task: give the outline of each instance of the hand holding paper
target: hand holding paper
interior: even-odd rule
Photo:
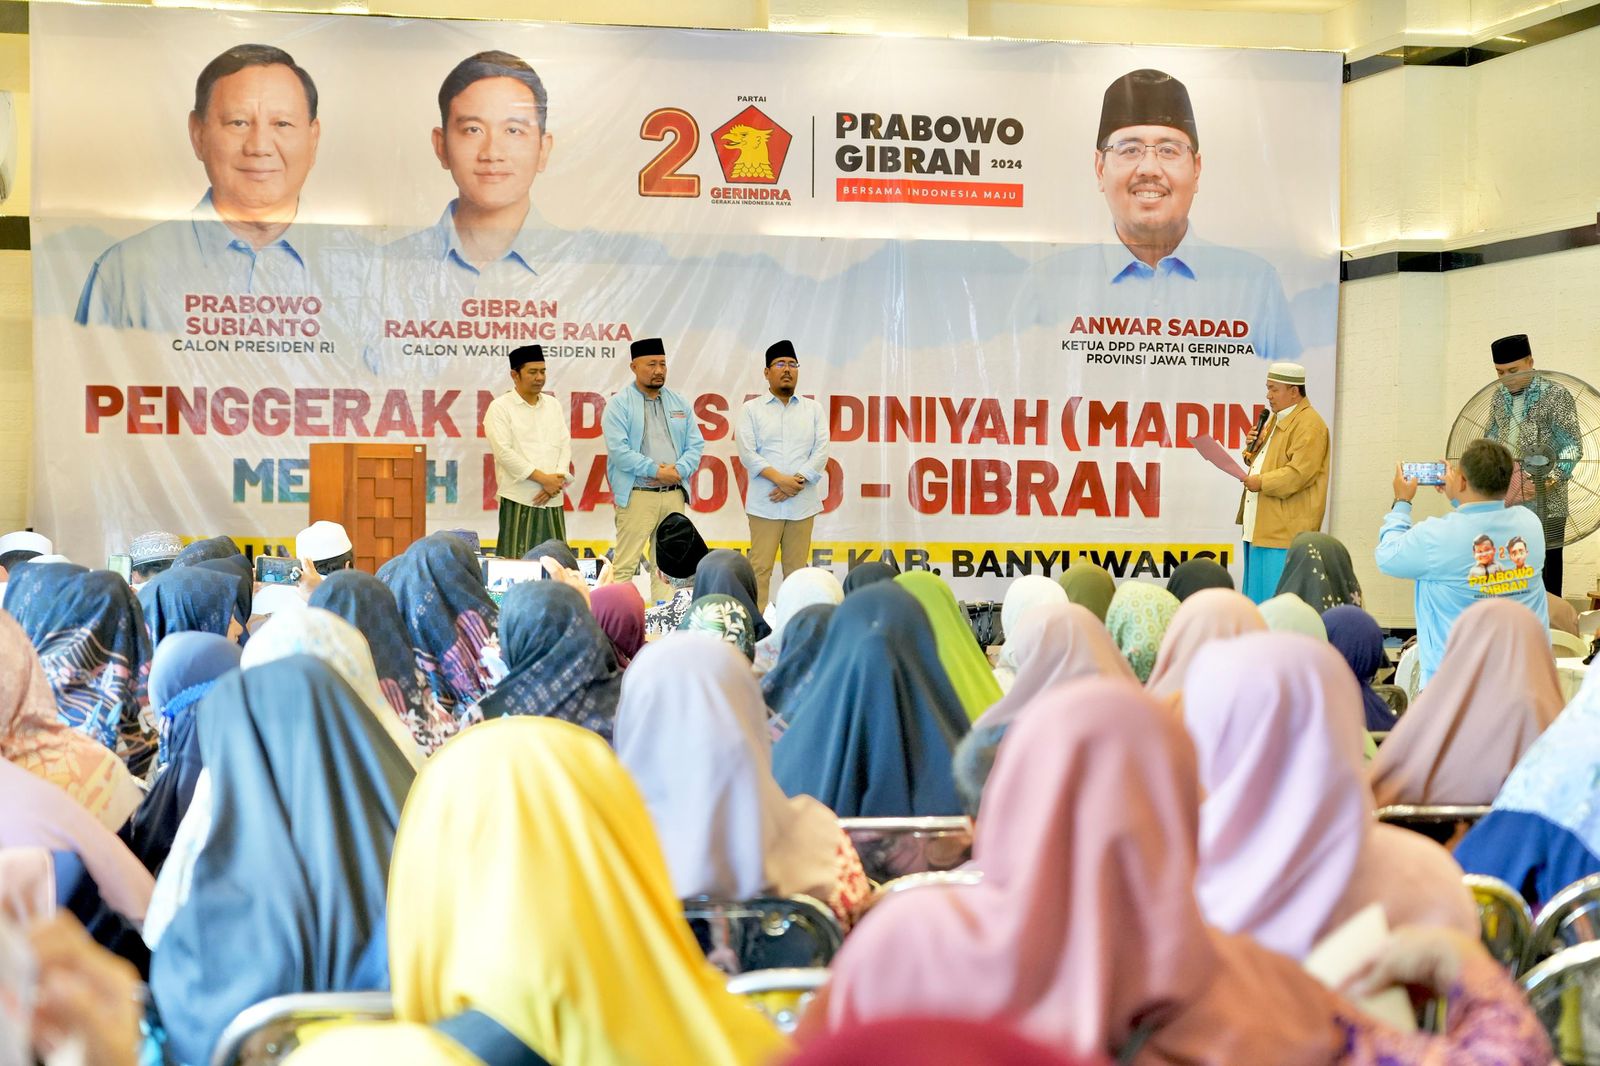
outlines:
[[[1212,436],[1202,434],[1190,438],[1195,450],[1220,470],[1242,483],[1248,474],[1245,470]]]

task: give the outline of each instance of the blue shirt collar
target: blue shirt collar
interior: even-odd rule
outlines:
[[[234,233],[222,220],[215,208],[212,189],[208,188],[206,193],[193,211],[191,220],[196,239],[203,255],[207,260],[218,258],[231,248],[255,255],[257,250],[248,241]],[[302,252],[305,230],[292,223],[283,233],[266,247],[282,246],[304,267],[306,261]]]
[[[467,258],[454,223],[454,215],[459,200],[452,200],[446,208],[436,226],[440,241],[440,259],[454,260],[457,265],[474,273],[481,273]],[[538,276],[533,264],[537,249],[535,235],[535,214],[531,207],[528,214],[506,253],[502,258],[511,260],[519,264],[531,274]]]
[[[1193,266],[1196,249],[1200,242],[1195,236],[1193,224],[1188,225],[1184,236],[1172,253],[1160,260],[1154,268],[1136,257],[1121,240],[1112,224],[1112,239],[1102,245],[1106,276],[1110,284],[1116,284],[1128,278],[1148,279],[1158,274],[1175,274],[1195,281],[1196,276]]]
[[[1503,501],[1480,501],[1472,503],[1462,504],[1457,508],[1457,513],[1473,513],[1492,510],[1503,510],[1506,506]]]

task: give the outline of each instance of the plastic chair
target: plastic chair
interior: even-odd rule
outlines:
[[[729,976],[767,969],[801,969],[827,966],[842,945],[844,933],[837,919],[824,904],[806,895],[787,897],[762,897],[741,901],[720,900],[709,897],[697,897],[683,901],[685,916],[706,958]]]
[[[972,827],[971,820],[963,816],[950,817],[890,818],[847,818],[840,821],[858,852],[866,875],[875,882],[882,883],[912,873],[950,870],[963,864],[971,857]]]
[[[982,872],[977,870],[958,869],[946,871],[929,871],[905,875],[883,883],[878,890],[882,893],[893,893],[933,885],[974,885],[980,883],[983,877]]]
[[[1406,690],[1399,685],[1391,684],[1379,684],[1372,687],[1374,691],[1397,716],[1403,715],[1408,708],[1410,699]]]
[[[1533,917],[1530,907],[1517,891],[1500,879],[1484,875],[1468,874],[1463,881],[1471,892],[1478,911],[1482,942],[1489,953],[1515,976],[1521,972],[1533,936]]]
[[[1591,875],[1565,887],[1548,901],[1540,912],[1524,961],[1524,969],[1530,969],[1547,957],[1565,948],[1600,940],[1600,875]]]
[[[307,1026],[348,1021],[384,1021],[394,1016],[389,992],[292,993],[265,1000],[241,1011],[223,1032],[211,1056],[211,1066],[272,1066],[283,1061],[300,1045],[300,1031]]]
[[[729,977],[727,987],[730,993],[744,997],[772,1021],[779,1031],[787,1035],[794,1032],[816,993],[828,980],[829,972],[826,968],[786,968],[761,970]]]
[[[1553,655],[1558,658],[1587,658],[1592,649],[1588,639],[1558,630],[1550,630],[1549,633]]]
[[[1379,821],[1399,826],[1426,836],[1440,843],[1448,842],[1459,832],[1463,832],[1489,813],[1490,806],[1448,805],[1392,805],[1378,809],[1376,813]]]
[[[1600,1066],[1600,941],[1563,949],[1522,977],[1522,982],[1529,1004],[1548,1033],[1559,1060],[1565,1066]]]

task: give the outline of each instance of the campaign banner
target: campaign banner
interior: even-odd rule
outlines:
[[[937,568],[973,599],[1020,572],[1053,575],[1084,557],[1124,575],[1161,579],[1184,558],[1211,554],[1237,570],[1239,486],[1193,447],[1204,436],[1236,454],[1263,404],[1269,361],[1302,362],[1312,406],[1333,423],[1338,264],[1340,55],[1323,53],[803,35],[42,4],[32,12],[36,523],[71,557],[92,564],[149,528],[265,544],[288,539],[308,521],[308,447],[322,441],[418,442],[428,449],[428,526],[496,536],[496,468],[482,428],[489,402],[509,389],[508,349],[539,342],[573,445],[565,517],[574,543],[603,551],[616,535],[600,418],[614,394],[633,385],[629,344],[662,337],[670,388],[688,399],[707,443],[693,486],[692,517],[712,544],[747,545],[746,493],[762,490],[733,439],[741,405],[766,393],[763,351],[789,338],[800,362],[798,392],[822,404],[831,436],[813,557],[839,571],[866,557]]]

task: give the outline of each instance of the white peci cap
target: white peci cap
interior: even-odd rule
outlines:
[[[52,542],[42,535],[31,531],[15,531],[0,537],[0,555],[15,551],[31,551],[43,555],[54,554],[54,548]]]
[[[353,545],[344,527],[338,523],[324,520],[316,522],[296,534],[295,553],[297,558],[320,562],[338,557],[353,550]]]
[[[1306,381],[1306,371],[1302,364],[1281,361],[1270,364],[1267,376],[1267,380],[1287,384],[1304,386]]]
[[[307,608],[308,604],[297,585],[263,585],[253,596],[251,607],[253,617],[272,615]]]

